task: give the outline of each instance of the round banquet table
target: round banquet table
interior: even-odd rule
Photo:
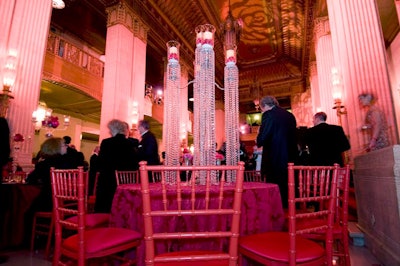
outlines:
[[[255,182],[245,182],[243,189],[240,228],[240,235],[246,235],[270,231],[282,231],[284,222],[284,212],[282,207],[280,194],[278,186],[275,184]],[[130,184],[128,185],[120,185],[117,189],[113,201],[110,220],[110,226],[115,227],[129,228],[143,233],[142,198],[140,184]],[[182,220],[172,218],[170,221],[161,223],[154,223],[154,231],[170,230],[172,228],[182,228]],[[158,208],[162,205],[161,196],[161,183],[153,183],[149,185],[152,193],[159,194],[159,200],[152,200],[152,208]],[[137,248],[138,265],[144,265],[144,261],[145,247],[142,240],[142,244]],[[176,250],[184,250],[185,246],[180,245],[171,247],[165,247],[165,245],[156,245],[157,252],[166,252],[165,248]],[[198,220],[184,225],[189,231],[191,227],[197,227],[202,226]],[[204,189],[204,186],[199,185],[196,189]],[[188,194],[190,189],[188,186],[187,192]]]
[[[30,223],[33,221],[25,221],[25,214],[29,209],[34,200],[40,193],[41,187],[37,185],[33,185],[17,183],[2,183],[0,186],[0,227],[1,231],[0,238],[0,249],[7,249],[20,246],[24,244],[25,233],[26,223]]]

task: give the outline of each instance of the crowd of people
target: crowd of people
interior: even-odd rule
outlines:
[[[301,129],[297,128],[295,117],[289,111],[285,110],[279,106],[279,102],[273,96],[266,96],[260,100],[260,106],[262,113],[262,123],[256,141],[256,145],[263,148],[262,154],[261,173],[267,182],[275,183],[279,185],[283,207],[287,206],[288,188],[287,184],[288,180],[287,169],[288,162],[292,162],[300,164],[317,165],[332,165],[336,163],[342,166],[347,163],[346,151],[350,150],[350,143],[341,126],[331,125],[326,123],[327,117],[326,113],[322,112],[316,113],[313,118],[314,126],[308,129]],[[364,93],[359,96],[360,106],[368,111],[366,112],[365,125],[361,128],[366,131],[369,137],[367,152],[383,148],[390,145],[386,120],[381,110],[375,105],[376,99],[371,93]]]
[[[50,174],[50,168],[53,167],[57,169],[74,169],[81,166],[89,173],[89,186],[88,191],[90,195],[96,190],[97,197],[94,208],[95,212],[104,213],[110,212],[113,197],[116,189],[115,170],[137,170],[139,161],[146,161],[150,165],[155,165],[160,164],[160,159],[158,153],[158,146],[156,138],[149,130],[149,123],[144,120],[138,122],[138,130],[141,136],[141,140],[131,137],[128,123],[117,119],[113,119],[107,124],[111,137],[102,140],[100,146],[95,147],[90,158],[90,163],[87,163],[82,152],[78,151],[72,143],[70,135],[62,138],[54,137],[47,138],[41,145],[37,155],[34,159],[35,165],[34,169],[29,173],[26,179],[26,183],[31,184],[40,184],[42,187],[40,195],[35,199],[26,215],[26,219],[31,219],[36,211],[52,211],[52,202]],[[4,165],[8,160],[9,152],[1,154],[6,158],[0,162]],[[9,139],[9,133],[5,130],[1,130],[5,133],[4,139]],[[96,176],[98,174],[97,186],[94,188]]]

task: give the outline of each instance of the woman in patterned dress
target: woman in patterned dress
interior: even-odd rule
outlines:
[[[369,134],[370,138],[368,146],[366,151],[371,151],[381,149],[390,145],[388,133],[388,126],[383,112],[375,105],[376,99],[372,94],[368,93],[363,94],[359,95],[359,99],[361,106],[367,110],[365,120],[365,124],[362,128],[363,130],[367,130]]]

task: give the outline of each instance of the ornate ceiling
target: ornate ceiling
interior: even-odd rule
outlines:
[[[222,47],[220,26],[227,16],[230,9],[234,18],[241,19],[243,23],[243,29],[238,47],[239,89],[240,104],[241,112],[250,112],[255,110],[253,100],[257,94],[252,84],[257,80],[260,85],[259,95],[273,94],[285,105],[290,105],[290,94],[304,91],[308,85],[308,75],[309,63],[314,57],[312,44],[313,38],[313,21],[315,17],[327,16],[326,0],[190,0],[126,0],[136,13],[141,16],[150,29],[148,35],[146,81],[153,85],[162,85],[163,79],[163,59],[166,55],[166,48],[165,43],[170,40],[178,40],[181,44],[181,61],[189,70],[189,76],[193,74],[193,66],[195,42],[195,29],[198,25],[211,24],[217,27],[215,44],[216,66],[216,82],[223,88],[224,57]],[[115,0],[64,0],[66,7],[61,10],[53,10],[52,24],[78,36],[99,52],[104,54],[106,31],[106,18],[105,7],[119,3]],[[393,39],[398,30],[397,16],[393,0],[378,0],[378,6],[380,10],[386,43],[390,43]],[[216,98],[223,99],[223,92],[216,88]],[[396,24],[392,23],[395,18]]]

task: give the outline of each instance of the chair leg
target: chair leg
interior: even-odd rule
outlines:
[[[343,248],[344,260],[345,266],[351,266],[349,250],[349,244],[348,240],[349,241],[348,237],[344,237],[343,242]]]
[[[35,212],[33,220],[33,224],[32,229],[31,236],[30,251],[33,252],[34,250],[34,245],[36,234],[35,235],[36,229],[37,216]]]
[[[50,225],[49,230],[49,232],[46,245],[45,254],[46,259],[49,259],[50,255],[50,251],[51,245],[54,229],[54,217],[51,217]]]
[[[51,244],[54,230],[54,221],[52,213],[44,212],[38,212],[34,214],[31,239],[30,248],[31,252],[34,252],[35,248],[35,243],[36,237],[39,235],[48,237],[47,238],[45,250],[45,255],[46,259],[49,259],[50,255]],[[47,224],[43,221],[39,219],[49,220],[49,224]]]

